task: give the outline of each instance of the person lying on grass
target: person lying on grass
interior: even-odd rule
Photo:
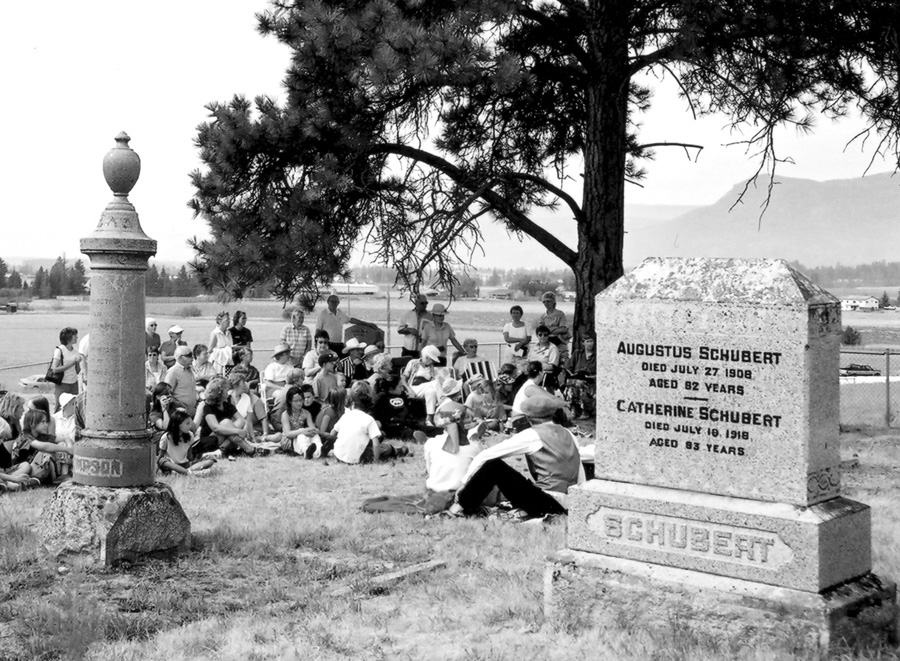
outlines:
[[[192,475],[209,468],[217,462],[214,458],[199,458],[192,455],[191,451],[198,439],[192,431],[193,423],[191,416],[182,408],[178,408],[170,415],[168,428],[159,441],[158,468],[165,473],[172,472],[187,475]]]
[[[373,404],[371,388],[367,382],[361,381],[354,384],[349,391],[348,408],[333,427],[337,435],[333,452],[337,459],[347,464],[369,463],[409,454],[404,447],[400,451],[389,443],[385,443],[380,429],[376,421],[370,414]]]
[[[585,477],[576,440],[567,429],[553,422],[552,418],[560,406],[560,399],[538,393],[522,402],[521,411],[529,420],[531,427],[478,454],[469,467],[450,513],[455,515],[476,513],[492,489],[498,488],[523,518],[566,513],[568,488],[584,481]],[[501,459],[524,453],[533,482],[506,463]]]
[[[200,420],[201,443],[207,448],[217,444],[219,456],[231,453],[239,449],[250,455],[264,455],[268,452],[253,445],[253,436],[247,429],[246,422],[229,399],[229,390],[225,377],[217,376],[211,379],[206,389],[204,398],[198,406],[198,416]]]
[[[72,446],[55,442],[55,438],[49,435],[49,417],[45,411],[37,409],[25,411],[21,435],[14,441],[11,456],[15,468],[12,474],[23,474],[37,479],[43,484],[52,484],[60,474],[60,464],[57,454],[63,454],[70,457],[75,453]]]

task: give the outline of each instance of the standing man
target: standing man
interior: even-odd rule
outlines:
[[[179,345],[174,350],[174,366],[167,370],[164,381],[172,387],[174,398],[182,404],[191,417],[195,414],[197,403],[197,390],[192,368],[193,358],[192,350],[188,347]]]
[[[342,354],[345,345],[343,341],[344,333],[344,326],[348,324],[355,324],[370,327],[377,330],[377,325],[347,315],[343,310],[338,309],[341,299],[335,294],[330,294],[326,300],[327,308],[322,310],[317,317],[315,331],[327,331],[329,339],[329,346],[331,350],[338,355]]]
[[[414,308],[401,315],[397,333],[403,336],[403,347],[400,356],[410,356],[417,359],[420,355],[420,350],[422,346],[422,332],[425,324],[432,322],[432,315],[427,312],[428,300],[424,293],[416,296]]]
[[[291,324],[285,327],[282,332],[280,338],[280,342],[290,347],[290,355],[293,366],[297,367],[301,367],[303,359],[308,350],[312,348],[312,335],[310,331],[304,324],[305,316],[303,311],[296,307],[291,314]]]

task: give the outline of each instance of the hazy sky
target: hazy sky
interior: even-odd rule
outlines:
[[[205,225],[185,206],[192,192],[187,173],[199,166],[193,142],[197,125],[207,118],[206,102],[229,99],[234,93],[278,95],[289,52],[273,40],[256,33],[254,13],[267,7],[267,1],[159,0],[149,3],[96,0],[85,4],[48,0],[37,9],[28,3],[8,3],[0,30],[0,87],[4,94],[0,117],[4,132],[0,177],[3,207],[1,256],[79,257],[78,239],[89,234],[112,196],[102,177],[101,161],[118,131],[126,130],[142,160],[142,175],[130,197],[137,209],[145,232],[158,241],[158,260],[181,261],[192,257],[185,240],[205,233]],[[643,142],[673,141],[698,142],[706,146],[695,164],[678,148],[660,149],[656,160],[647,164],[649,176],[643,188],[628,187],[629,204],[708,204],[719,198],[754,169],[740,147],[722,147],[734,138],[722,132],[723,119],[692,120],[688,112],[665,92],[658,94],[656,112],[644,120]],[[862,176],[870,156],[855,148],[844,154],[844,144],[859,128],[852,121],[835,125],[823,119],[812,136],[783,135],[781,153],[792,156],[797,164],[783,166],[780,174],[822,180]],[[888,171],[890,165],[878,161],[872,172]]]

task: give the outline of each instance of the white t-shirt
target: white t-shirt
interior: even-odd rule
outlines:
[[[512,322],[508,322],[503,326],[502,332],[508,335],[511,339],[520,340],[525,338],[531,335],[528,325],[525,321],[521,327],[517,327],[513,326]]]
[[[423,447],[423,451],[427,474],[426,483],[426,488],[436,491],[449,491],[458,490],[462,485],[462,481],[473,459],[480,451],[480,446],[476,443],[460,446],[459,451],[455,454],[448,453],[442,449],[446,439],[446,434],[442,434],[427,440]]]
[[[273,361],[266,366],[264,372],[264,380],[276,382],[286,382],[293,368],[293,366],[290,361],[283,364]]]
[[[355,409],[348,409],[335,424],[333,430],[337,435],[333,451],[336,458],[342,462],[354,464],[359,463],[362,454],[369,442],[382,435],[376,420],[363,411]]]
[[[529,380],[522,385],[516,394],[513,401],[511,412],[512,415],[521,417],[523,414],[521,410],[521,406],[525,399],[542,392],[549,395],[546,390]]]
[[[57,442],[69,444],[74,444],[77,426],[75,416],[68,417],[64,416],[62,410],[54,412],[53,416],[55,423]]]
[[[80,365],[77,372],[75,364],[63,371],[62,384],[70,385],[78,382],[78,371],[80,371]],[[70,362],[80,355],[76,348],[69,350],[65,345],[57,345],[61,353],[61,361],[59,365]]]

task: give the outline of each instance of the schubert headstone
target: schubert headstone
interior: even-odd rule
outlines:
[[[75,448],[72,481],[59,486],[41,518],[42,536],[49,552],[57,556],[66,555],[107,564],[153,552],[177,550],[186,546],[190,538],[190,523],[168,484],[156,482],[155,452],[147,425],[144,365],[145,280],[149,257],[156,253],[156,242],[143,234],[137,213],[127,197],[140,175],[140,158],[128,145],[130,138],[123,132],[116,137],[116,145],[103,160],[103,174],[115,197],[102,214],[94,233],[81,241],[82,251],[91,258],[90,332],[91,336],[91,375],[86,402],[86,428]]]
[[[719,639],[724,632],[745,644],[754,637],[771,642],[783,634],[811,649],[826,650],[839,638],[892,635],[895,612],[895,586],[871,574],[870,509],[865,505],[840,497],[838,358],[841,327],[839,301],[780,260],[649,259],[596,297],[596,324],[598,361],[596,478],[571,493],[567,547],[549,564],[547,612],[565,618],[563,605],[588,609],[600,624],[623,616],[657,630],[678,619]],[[602,591],[603,603],[573,600],[583,580]]]

